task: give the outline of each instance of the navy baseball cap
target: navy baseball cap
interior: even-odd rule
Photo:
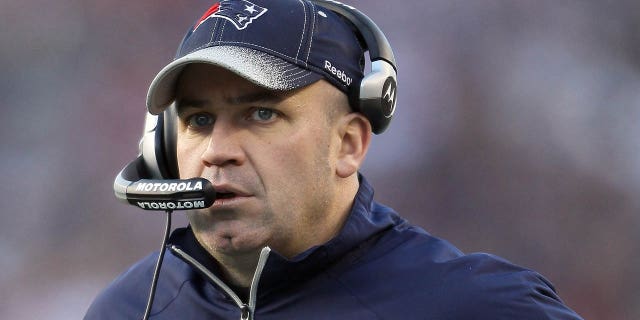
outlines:
[[[175,60],[162,69],[151,83],[147,97],[147,106],[150,113],[158,114],[165,110],[174,100],[176,83],[181,71],[190,63],[206,63],[222,67],[231,71],[259,86],[272,90],[290,90],[303,87],[323,78],[348,95],[357,89],[363,76],[364,51],[351,24],[331,11],[306,0],[223,0],[208,9],[186,34],[178,50]]]

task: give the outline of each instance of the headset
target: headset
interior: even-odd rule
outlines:
[[[397,69],[394,55],[391,46],[383,33],[371,19],[354,7],[331,0],[310,0],[314,4],[334,12],[352,24],[359,39],[369,53],[369,59],[371,63],[371,71],[364,76],[358,88],[349,96],[353,109],[363,114],[371,123],[373,133],[379,134],[386,130],[395,112],[397,92]],[[144,131],[139,146],[139,156],[125,167],[118,175],[114,183],[114,190],[116,197],[122,201],[135,205],[137,198],[154,199],[151,192],[141,196],[136,194],[141,179],[161,180],[165,183],[167,179],[179,179],[176,151],[176,109],[174,104],[158,115],[146,114]],[[171,197],[181,195],[170,193],[156,193],[158,201],[171,201]],[[164,210],[163,206],[145,207],[139,205],[142,209],[151,210]],[[207,196],[191,194],[196,196],[191,201],[205,198]],[[154,180],[145,183],[160,183]]]
[[[347,20],[355,27],[355,33],[368,52],[372,70],[360,82],[359,89],[350,94],[350,101],[353,108],[367,117],[371,124],[373,133],[380,134],[386,130],[395,112],[397,92],[397,69],[394,55],[391,47],[385,35],[369,17],[353,7],[333,0],[310,0],[315,4],[330,10]]]

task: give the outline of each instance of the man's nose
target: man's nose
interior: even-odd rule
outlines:
[[[246,156],[241,145],[241,131],[236,128],[225,120],[217,119],[212,128],[207,147],[201,157],[202,160],[205,166],[217,166],[240,165],[245,162]]]

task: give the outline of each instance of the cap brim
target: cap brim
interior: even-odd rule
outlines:
[[[322,78],[320,74],[315,73],[279,58],[260,51],[244,47],[230,46],[213,46],[196,51],[173,61],[159,72],[150,85],[146,102],[150,114],[158,114],[165,110],[174,100],[176,83],[181,72],[187,65],[194,63],[207,63],[227,69],[255,84],[270,90],[284,91],[299,88],[312,83]]]

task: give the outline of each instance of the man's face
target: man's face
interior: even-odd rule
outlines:
[[[289,93],[267,91],[221,68],[203,64],[193,64],[186,68],[178,82],[176,100],[179,115],[177,141],[177,157],[181,178],[201,177],[211,180],[218,194],[217,199],[210,208],[189,212],[188,217],[198,239],[209,251],[230,255],[252,252],[268,245],[285,255],[297,253],[323,224],[334,206],[337,193],[336,160],[340,151],[340,134],[330,115],[343,110],[346,99],[339,91],[323,80]]]

